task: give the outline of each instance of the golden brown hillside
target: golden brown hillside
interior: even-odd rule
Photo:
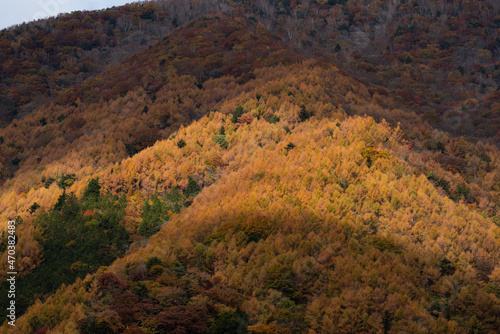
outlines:
[[[227,89],[234,97],[220,100],[211,113],[128,159],[80,170],[66,192],[76,192],[77,199],[62,198],[55,182],[46,189],[30,171],[35,182],[19,195],[20,178],[6,184],[3,214],[15,201],[24,212],[35,200],[42,204],[34,216],[25,212],[20,245],[23,261],[40,261],[27,255],[30,249],[41,258],[31,244],[34,239],[45,248],[49,239],[28,236],[37,232],[70,241],[50,230],[71,211],[77,209],[73,220],[90,231],[104,225],[109,207],[124,207],[119,223],[130,233],[132,243],[123,257],[70,285],[64,285],[43,303],[37,302],[18,321],[14,332],[149,333],[175,332],[200,333],[248,332],[259,333],[355,333],[371,332],[494,333],[498,325],[500,286],[500,231],[498,224],[500,154],[493,146],[456,139],[415,121],[415,116],[398,111],[391,100],[373,93],[332,66],[307,62],[300,64],[255,70],[255,78],[239,87],[227,81]],[[55,175],[56,171],[67,174],[77,171],[63,159],[50,163],[37,177]],[[98,178],[100,199],[89,205],[92,193],[89,180]],[[78,236],[65,249],[80,249]],[[206,82],[220,88],[226,78]],[[85,263],[77,261],[68,270],[80,270]],[[400,130],[381,119],[401,123]],[[89,159],[90,154],[83,150],[81,159]],[[107,197],[124,194],[123,199]]]
[[[500,154],[498,150],[499,8],[494,1],[296,1],[156,0],[96,12],[78,12],[14,27],[0,32],[0,221],[16,220],[16,229],[0,223],[0,316],[6,320],[10,300],[16,301],[16,327],[3,322],[0,333],[309,333],[497,333],[500,323]],[[16,270],[15,297],[11,297],[11,270]]]

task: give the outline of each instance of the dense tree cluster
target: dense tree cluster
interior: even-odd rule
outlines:
[[[8,122],[16,115],[26,115],[52,99],[64,104],[74,103],[76,98],[95,101],[119,96],[140,84],[152,95],[164,82],[162,71],[169,69],[195,75],[199,86],[208,78],[217,78],[228,74],[240,77],[241,82],[252,78],[251,70],[256,67],[272,65],[277,61],[293,61],[296,56],[288,51],[294,50],[308,57],[319,56],[332,60],[369,84],[379,93],[396,97],[399,103],[418,112],[428,122],[454,134],[486,138],[498,136],[498,86],[500,82],[500,69],[498,33],[500,11],[495,1],[388,1],[276,1],[272,0],[246,1],[199,1],[159,0],[139,3],[93,12],[78,12],[16,26],[0,32],[0,46],[2,82],[0,86],[0,118]],[[135,53],[149,47],[153,49],[146,58]]]
[[[2,65],[0,99],[7,111],[20,113],[0,127],[0,221],[16,218],[19,307],[21,314],[14,332],[151,333],[345,333],[372,332],[493,333],[500,325],[500,156],[497,137],[498,7],[494,1],[227,1],[166,1],[143,2],[99,12],[80,12],[18,26],[0,33]],[[6,234],[0,231],[0,280],[7,271]]]
[[[149,188],[154,197],[144,199],[143,214],[161,224],[166,202],[175,203],[184,197],[175,188],[180,187],[184,193],[198,192],[200,183],[205,187],[189,207],[172,213],[169,222],[150,238],[146,248],[138,248],[88,279],[87,284],[77,280],[74,291],[80,286],[96,287],[93,292],[73,292],[75,301],[85,297],[94,301],[89,304],[73,303],[67,311],[80,316],[70,318],[36,316],[39,305],[33,306],[22,320],[20,330],[77,328],[84,333],[104,328],[110,332],[180,330],[203,333],[242,326],[258,333],[274,332],[297,333],[309,328],[318,333],[377,331],[426,330],[434,332],[465,333],[476,328],[487,334],[497,327],[499,277],[500,229],[488,215],[462,197],[451,198],[432,183],[438,178],[455,178],[458,172],[435,167],[433,176],[421,174],[419,160],[433,152],[416,153],[398,130],[383,122],[378,124],[371,118],[355,117],[339,120],[326,118],[274,123],[261,119],[240,127],[234,127],[231,114],[214,113],[179,131],[176,138],[161,142],[101,174],[99,184],[103,192],[117,192],[117,175],[144,182],[151,173],[179,173],[175,179],[160,181],[161,186]],[[203,163],[211,151],[217,152],[228,165],[214,168]],[[224,150],[205,133],[219,133],[224,126],[229,146]],[[132,183],[129,205],[138,207],[144,186]],[[43,306],[50,310],[65,302],[63,288]],[[96,184],[92,180],[84,193],[88,195]],[[178,148],[178,137],[185,139],[186,147]],[[461,186],[450,181],[452,191]],[[295,143],[293,149],[286,150],[290,143]],[[136,170],[129,175],[128,165]],[[498,152],[493,155],[498,165]]]
[[[280,35],[289,46],[303,51],[306,55],[319,54],[336,62],[352,74],[373,86],[372,89],[382,94],[394,96],[400,105],[419,113],[420,117],[433,125],[457,135],[494,139],[498,145],[500,121],[498,102],[498,88],[500,84],[500,43],[498,37],[500,30],[500,8],[495,0],[477,1],[420,0],[416,1],[371,0],[349,1],[338,0],[290,1],[260,0],[255,2],[237,1],[247,6],[246,13],[250,12],[271,31]]]
[[[119,224],[125,212],[126,203],[124,197],[101,196],[99,183],[97,179],[92,179],[80,200],[72,193],[63,192],[49,211],[37,216],[34,226],[43,258],[42,262],[33,271],[17,280],[17,316],[21,315],[37,298],[44,298],[45,295],[53,293],[64,284],[72,284],[77,277],[83,278],[87,273],[96,271],[99,267],[111,264],[113,260],[124,255],[124,250],[128,248],[129,240],[129,235],[123,226]],[[2,283],[0,291],[7,295],[8,284]],[[7,308],[8,299],[2,299],[1,305],[3,310]]]
[[[117,65],[125,58],[150,46],[180,25],[206,14],[210,11],[221,10],[222,1],[194,1],[162,0],[129,4],[100,11],[79,11],[68,14],[18,25],[0,32],[0,71],[2,80],[0,84],[0,122],[9,122],[14,117],[28,114],[43,104],[65,92],[69,88],[80,86],[89,79],[93,78],[111,64]],[[124,85],[116,90],[124,93]]]

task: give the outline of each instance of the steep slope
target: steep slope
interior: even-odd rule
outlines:
[[[33,156],[32,148],[39,150],[55,139],[42,129],[47,123],[60,124],[68,112],[51,115],[51,101],[69,111],[75,106],[80,111],[101,100],[111,101],[141,87],[148,93],[143,104],[149,108],[156,98],[156,94],[173,73],[192,75],[199,89],[207,79],[230,75],[238,78],[238,84],[252,79],[252,69],[282,63],[292,63],[305,57],[329,59],[368,84],[370,94],[389,96],[404,110],[415,112],[425,121],[438,128],[474,141],[478,139],[498,144],[498,90],[499,43],[495,37],[498,32],[498,8],[494,2],[444,2],[422,1],[411,3],[390,1],[345,3],[341,1],[292,2],[260,1],[255,3],[215,1],[184,2],[170,0],[134,4],[105,11],[77,13],[4,30],[0,38],[0,48],[3,61],[1,89],[2,106],[21,116],[33,113],[44,106],[29,126],[40,126],[42,135],[30,144],[24,139],[18,143],[4,140],[12,134],[12,129],[0,135],[0,156],[3,160],[0,172],[0,182],[10,178],[28,156]],[[166,138],[153,131],[149,138],[135,138],[126,144],[129,155],[151,144],[157,139]],[[169,126],[168,115],[156,115],[155,126],[159,131]],[[82,120],[77,118],[68,130],[77,136]],[[188,110],[190,117],[196,116],[199,102]],[[174,29],[181,24],[185,29]],[[148,47],[147,51],[135,53]]]
[[[125,58],[148,47],[176,28],[211,11],[219,11],[223,2],[205,1],[188,1],[160,0],[162,1],[134,3],[99,11],[81,11],[19,25],[0,31],[0,71],[2,80],[0,86],[0,124],[8,124],[14,117],[19,118],[28,114],[47,102],[52,100],[69,88],[80,85],[88,79],[94,77],[108,67],[118,64]]]
[[[198,1],[158,0],[132,4],[103,11],[81,12],[26,24],[2,31],[0,37],[1,76],[0,99],[2,107],[0,118],[10,121],[14,115],[27,115],[44,103],[59,97],[59,103],[72,103],[64,90],[77,91],[83,83],[99,74],[109,65],[115,65],[126,57],[152,45],[189,21],[216,13],[220,17],[227,13],[257,22],[276,35],[290,48],[308,57],[324,57],[332,60],[382,94],[390,94],[409,110],[415,111],[431,124],[454,134],[491,140],[498,144],[498,90],[500,77],[499,8],[495,0],[475,1],[435,1],[431,0],[409,1],[277,1],[273,0],[245,1],[208,0]],[[208,70],[201,78],[220,74],[224,70],[213,66],[211,75]],[[199,49],[206,53],[209,49],[199,43],[190,47],[192,53]],[[116,88],[119,94],[127,91],[123,84]],[[223,46],[231,48],[233,44],[230,38]],[[179,62],[180,67],[186,70],[187,64]],[[218,59],[211,59],[212,66]],[[234,74],[240,69],[231,69]]]
[[[18,325],[15,332],[126,332],[133,333],[180,332],[331,333],[381,332],[493,333],[498,326],[500,287],[499,251],[500,231],[500,155],[495,143],[496,120],[497,8],[494,3],[455,2],[379,3],[242,1],[157,1],[130,5],[109,11],[78,13],[2,32],[25,48],[19,53],[2,53],[10,63],[22,60],[26,67],[15,76],[3,74],[3,98],[20,88],[18,106],[25,115],[0,128],[0,221],[16,218],[18,293]],[[44,65],[49,77],[30,71],[30,65],[46,47],[25,42],[41,23],[50,28],[47,36],[76,39],[85,27],[89,35],[102,36],[89,48],[62,41],[53,48],[54,63]],[[75,59],[103,51],[109,49],[79,82],[61,80],[52,85],[61,67],[78,76]],[[7,267],[7,235],[2,224],[0,278],[5,282]],[[31,85],[30,76],[51,85],[51,96]],[[380,40],[381,30],[396,31],[390,42]],[[62,25],[76,28],[65,37],[55,27]],[[117,45],[106,32],[116,24]],[[460,85],[454,68],[464,65]],[[150,36],[148,42],[125,42]],[[478,56],[463,55],[464,47]],[[472,128],[460,126],[473,119]],[[473,16],[472,27],[463,23]]]
[[[226,16],[200,19],[178,31],[169,39],[163,40],[147,50],[137,53],[118,64],[105,70],[94,78],[90,78],[82,84],[75,85],[54,97],[51,103],[0,130],[0,156],[4,159],[0,169],[0,182],[12,177],[16,170],[33,169],[69,154],[76,146],[80,151],[82,142],[101,148],[109,147],[101,153],[107,155],[110,162],[119,161],[126,154],[134,154],[153,143],[158,139],[165,139],[181,124],[187,124],[205,114],[219,101],[226,96],[224,91],[230,83],[226,81],[220,85],[203,85],[208,80],[223,76],[240,85],[253,78],[252,70],[265,66],[292,63],[302,59],[295,53],[288,50],[278,37],[271,34],[253,21]],[[125,124],[116,124],[117,119],[126,120]],[[247,55],[247,49],[253,49],[252,54]]]
[[[246,12],[254,16],[274,33],[278,33],[292,48],[296,48],[311,56],[320,55],[333,60],[352,74],[382,93],[394,96],[399,104],[417,113],[434,126],[454,134],[492,140],[498,144],[500,123],[498,106],[500,78],[500,42],[499,38],[500,10],[497,1],[440,1],[428,0],[408,1],[398,0],[364,1],[323,0],[309,1],[284,1],[262,0],[257,2],[237,1],[248,6]]]
[[[208,80],[204,85],[205,89],[226,97],[214,106],[229,118],[224,119],[220,114],[214,114],[187,128],[182,128],[169,140],[119,163],[87,163],[101,157],[106,147],[85,145],[85,140],[80,141],[79,151],[48,163],[36,171],[27,170],[12,181],[8,182],[1,200],[4,219],[20,214],[25,221],[18,228],[18,270],[26,276],[28,281],[46,267],[43,240],[36,236],[46,233],[46,224],[35,223],[43,212],[50,212],[63,191],[61,187],[66,176],[74,173],[66,191],[82,195],[90,177],[99,177],[103,195],[127,195],[125,212],[118,222],[128,230],[133,242],[129,252],[137,250],[145,241],[140,228],[156,231],[163,218],[150,219],[151,227],[144,226],[147,199],[151,195],[168,193],[173,189],[188,190],[190,176],[202,187],[221,186],[218,180],[224,176],[224,186],[230,187],[228,176],[251,164],[270,162],[272,157],[254,156],[254,152],[268,152],[264,149],[268,144],[280,160],[284,158],[322,138],[318,134],[304,140],[310,127],[318,127],[327,138],[338,131],[349,117],[342,105],[349,107],[349,114],[369,114],[381,121],[386,118],[395,125],[401,120],[401,126],[413,140],[402,146],[388,139],[401,141],[404,134],[392,135],[388,125],[383,126],[385,137],[377,132],[378,126],[373,122],[336,139],[334,146],[347,147],[350,151],[336,168],[308,159],[309,147],[300,160],[306,170],[297,174],[294,165],[282,161],[276,162],[284,181],[280,194],[275,193],[277,184],[259,186],[261,195],[237,194],[234,198],[217,199],[217,203],[254,198],[254,202],[249,202],[250,211],[263,211],[261,219],[245,213],[245,204],[233,203],[234,210],[220,215],[229,217],[221,235],[217,222],[205,224],[213,240],[220,240],[229,230],[245,231],[251,240],[265,240],[274,224],[274,212],[282,212],[283,208],[268,207],[272,203],[280,203],[279,197],[295,207],[296,223],[303,222],[302,232],[307,235],[309,218],[305,219],[310,211],[295,198],[312,201],[315,209],[319,201],[333,212],[353,218],[352,228],[376,232],[381,213],[387,210],[385,217],[393,226],[398,220],[408,221],[405,229],[390,233],[388,239],[372,240],[379,248],[387,247],[398,254],[403,241],[392,244],[400,238],[409,238],[418,246],[430,230],[443,249],[440,260],[451,258],[455,261],[450,267],[456,267],[456,257],[468,251],[463,241],[455,245],[451,236],[439,239],[441,233],[452,233],[458,226],[440,225],[449,218],[445,218],[452,200],[463,201],[459,206],[464,209],[469,202],[471,218],[478,220],[475,207],[482,215],[479,226],[462,223],[475,232],[464,230],[464,237],[476,239],[476,233],[483,233],[478,240],[493,240],[492,249],[479,250],[472,246],[469,267],[479,272],[484,283],[473,281],[478,287],[487,282],[495,267],[496,227],[492,222],[498,223],[499,210],[498,183],[500,179],[498,151],[493,147],[479,143],[474,145],[419,125],[417,116],[389,107],[395,103],[374,93],[372,97],[365,86],[330,65],[313,62],[253,70],[255,78],[242,85],[237,85],[231,77]],[[396,190],[373,194],[365,188],[356,189],[356,196],[365,196],[336,201],[337,193],[315,193],[316,178],[324,179],[324,183],[336,182],[344,192],[365,180],[357,169],[362,168],[365,174],[369,171],[368,165],[377,164],[378,158],[388,163],[378,175],[378,181],[370,181],[374,189],[381,191],[384,182],[391,186],[393,181],[407,174],[419,176],[430,192],[437,190],[420,176],[424,173],[438,187],[436,200],[446,203],[431,216],[435,226],[433,230],[430,223],[421,223],[429,212],[416,215],[413,198],[395,195]],[[193,85],[193,77],[184,77],[158,91],[157,101],[164,101],[176,93],[173,86]],[[261,170],[244,174],[257,181],[271,182]],[[195,212],[202,217],[213,202],[202,200]],[[241,120],[234,125],[229,119],[239,104]],[[183,230],[187,234],[180,239],[190,241],[198,227]],[[116,102],[118,106],[135,102],[130,94]],[[402,167],[387,160],[395,151],[402,162]],[[82,277],[94,269],[85,267],[76,275]],[[326,219],[321,208],[313,219]],[[246,183],[237,177],[233,190]],[[102,117],[102,129],[113,122]],[[82,213],[81,220],[88,223],[92,217]],[[419,237],[412,235],[413,225],[417,226]],[[492,279],[489,291],[495,291],[496,281]],[[231,194],[226,190],[217,190],[213,194]],[[457,249],[453,258],[448,252],[450,247]],[[2,256],[2,266],[8,262],[5,251]],[[38,296],[43,300],[50,295],[46,291]],[[317,145],[326,150],[329,146],[320,141]],[[435,143],[441,143],[442,150],[434,150]],[[341,123],[330,124],[328,119],[338,119]],[[67,267],[81,268],[77,261]],[[382,140],[385,151],[376,145]],[[198,242],[204,243],[203,237],[195,237]],[[384,201],[390,203],[390,207],[380,205]],[[296,138],[292,136],[297,130],[301,135]],[[254,124],[260,124],[256,131],[252,131]],[[432,202],[428,202],[429,210],[433,211]],[[306,177],[307,170],[314,178]],[[437,278],[433,276],[429,279],[434,283]],[[108,111],[105,103],[101,110]],[[364,231],[363,238],[371,235]],[[36,202],[41,208],[32,207]],[[260,205],[267,206],[267,213]],[[351,235],[344,237],[350,242]],[[51,179],[59,182],[47,183]]]
[[[465,333],[476,328],[487,334],[497,329],[500,240],[500,228],[462,201],[454,202],[435,188],[410,162],[419,154],[410,153],[399,133],[383,123],[377,124],[370,118],[349,118],[343,121],[311,119],[294,125],[285,120],[272,124],[262,119],[234,126],[230,117],[215,113],[178,132],[174,140],[160,142],[109,171],[99,174],[103,187],[115,187],[116,173],[144,181],[151,179],[150,173],[166,173],[177,179],[185,179],[188,174],[205,187],[189,207],[171,215],[170,221],[142,247],[68,289],[62,288],[44,304],[35,305],[18,323],[17,332],[30,332],[41,328],[68,331],[77,328],[84,333],[106,332],[144,332],[172,330],[195,333],[247,326],[256,333],[300,333],[309,328],[319,333],[426,331],[444,333]],[[225,128],[226,150],[213,139],[220,134],[221,127]],[[176,187],[170,179],[159,183],[170,190]],[[182,149],[175,144],[180,138],[187,144]]]
[[[455,140],[442,133],[435,132],[421,124],[416,116],[394,108],[395,102],[376,94],[372,96],[362,84],[344,75],[335,67],[308,61],[298,66],[267,68],[254,71],[255,79],[239,86],[231,77],[208,80],[201,91],[194,86],[192,77],[171,78],[170,82],[158,92],[156,101],[147,114],[141,114],[142,105],[136,101],[142,97],[132,93],[110,104],[104,103],[94,109],[80,110],[81,114],[67,114],[85,124],[79,131],[81,137],[69,143],[62,138],[76,135],[75,129],[61,130],[64,137],[53,141],[43,149],[29,151],[26,167],[20,169],[17,177],[5,184],[0,200],[0,217],[5,220],[19,215],[27,222],[17,230],[21,236],[18,246],[21,251],[26,247],[24,259],[18,262],[20,272],[31,271],[41,259],[31,224],[39,206],[41,212],[53,206],[62,191],[61,183],[64,177],[74,174],[70,179],[85,180],[96,172],[113,164],[126,156],[127,143],[137,143],[135,138],[149,138],[153,132],[148,116],[174,112],[171,127],[165,129],[162,136],[167,137],[179,126],[188,122],[186,108],[191,108],[199,100],[203,113],[214,107],[226,114],[234,112],[238,105],[242,105],[244,111],[251,112],[255,117],[273,121],[280,119],[295,122],[313,115],[318,119],[327,116],[342,119],[350,115],[370,115],[379,121],[386,118],[394,127],[399,123],[407,136],[411,138],[411,146],[418,151],[424,150],[423,157],[415,161],[421,173],[433,172],[434,182],[444,187],[448,196],[458,199],[463,195],[455,189],[468,189],[465,199],[471,204],[475,203],[490,217],[497,217],[499,208],[498,185],[498,172],[495,166],[495,148],[482,144],[473,145],[461,140]],[[151,176],[146,180],[125,174],[114,174],[112,182],[103,185],[107,191],[111,190],[119,194],[166,189],[164,183],[167,179],[173,186],[185,185],[188,175],[179,180],[174,177],[151,171]],[[19,139],[29,135],[30,124],[35,123],[28,118],[15,129]],[[84,186],[80,184],[79,188],[69,187],[69,191],[83,192]],[[188,103],[178,104],[178,98],[184,99]],[[54,116],[63,109],[54,108]],[[454,174],[444,174],[451,168]],[[4,234],[2,244],[7,242]],[[120,110],[121,114],[116,114],[114,110]],[[1,257],[7,259],[5,251]],[[2,267],[8,262],[1,261]],[[56,128],[47,126],[46,130]]]

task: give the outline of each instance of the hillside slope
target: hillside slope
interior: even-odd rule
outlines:
[[[43,328],[67,331],[78,327],[83,333],[95,333],[98,327],[109,332],[144,332],[172,330],[203,333],[218,326],[247,325],[255,332],[302,332],[309,328],[319,333],[426,331],[444,333],[464,333],[476,329],[487,334],[497,329],[500,238],[500,228],[462,202],[456,203],[443,195],[404,159],[408,152],[397,132],[368,118],[350,118],[340,123],[334,120],[311,120],[297,125],[287,134],[282,122],[271,124],[262,120],[234,128],[228,117],[212,114],[178,133],[187,145],[180,150],[173,141],[161,142],[124,162],[120,168],[134,167],[133,177],[146,181],[149,172],[183,173],[186,168],[195,180],[208,182],[191,206],[172,216],[169,222],[141,248],[69,289],[63,287],[43,305],[33,306],[20,321],[16,331],[24,333]],[[220,167],[191,168],[215,153],[222,163]],[[213,141],[222,125],[226,128],[227,151]],[[113,179],[116,169],[100,174],[104,185]]]
[[[432,125],[454,134],[498,142],[498,90],[500,82],[500,44],[499,40],[500,8],[495,0],[475,1],[438,1],[430,0],[408,1],[345,1],[341,0],[289,1],[266,0],[254,1],[203,0],[199,1],[158,0],[136,3],[101,11],[79,12],[17,26],[0,33],[1,78],[0,91],[0,118],[9,123],[13,117],[25,116],[52,99],[69,104],[75,100],[68,98],[67,91],[93,88],[85,83],[137,51],[153,46],[164,38],[190,22],[200,18],[223,17],[228,13],[232,19],[239,17],[261,25],[280,39],[289,48],[309,58],[324,57],[339,64],[352,75],[361,79],[379,93],[394,96],[406,110],[413,110]],[[202,51],[204,58],[211,52],[206,43],[199,41],[190,45],[187,58]],[[225,71],[211,58],[212,73],[207,72],[196,76],[198,81]],[[214,48],[224,47],[225,52],[236,46],[231,38],[220,44],[207,38]],[[114,92],[120,94],[128,90],[124,82]],[[223,35],[235,28],[228,24]],[[188,65],[181,61],[179,65],[186,71]],[[242,69],[232,68],[228,71],[235,74]],[[199,37],[207,37],[201,26]],[[178,55],[171,53],[165,60]]]
[[[232,113],[241,104],[244,112],[251,112],[253,116],[271,121],[281,119],[295,122],[313,115],[318,119],[328,116],[343,119],[351,115],[369,115],[378,121],[384,119],[394,126],[400,125],[412,148],[424,155],[415,162],[422,174],[434,171],[434,183],[444,185],[446,195],[455,198],[461,198],[455,191],[462,186],[469,190],[464,199],[471,204],[475,203],[490,217],[498,216],[499,208],[498,183],[499,177],[495,157],[498,151],[490,146],[480,143],[474,145],[435,131],[421,123],[416,116],[395,108],[396,103],[392,100],[376,94],[371,95],[366,87],[330,65],[307,62],[296,66],[267,68],[254,71],[255,78],[244,84],[239,84],[231,76],[207,81],[201,91],[194,85],[192,77],[171,76],[168,84],[158,91],[156,100],[147,114],[141,113],[143,95],[132,93],[111,103],[102,103],[87,109],[76,108],[68,112],[69,123],[79,121],[84,125],[79,130],[62,128],[52,134],[58,137],[43,149],[32,149],[28,151],[26,165],[18,171],[18,176],[5,184],[1,199],[0,214],[3,220],[19,215],[27,221],[26,229],[35,216],[28,211],[35,204],[46,210],[54,204],[63,189],[58,185],[64,176],[74,174],[73,179],[86,180],[96,172],[112,165],[126,157],[127,145],[146,145],[156,140],[149,116],[172,114],[172,124],[164,129],[162,137],[167,137],[180,126],[189,122],[186,109],[191,108],[199,101],[200,107],[197,112],[201,115],[213,108],[227,114]],[[175,187],[179,181],[167,175],[156,176],[147,181],[116,175],[112,186],[104,185],[120,193],[130,194],[137,190],[166,189],[161,183],[168,179]],[[9,137],[17,137],[19,142],[25,136],[33,136],[27,143],[55,127],[48,125],[42,127],[40,133],[27,131],[36,128],[32,118],[27,118],[8,129],[14,132]],[[37,248],[32,246],[28,256],[19,267],[20,272],[31,271],[39,260]],[[31,232],[20,240],[19,247],[35,243]],[[71,189],[82,195],[84,185]],[[53,107],[54,116],[65,109]],[[187,103],[177,103],[179,98]],[[189,175],[184,175],[184,183]],[[24,233],[21,226],[19,233]]]
[[[147,244],[137,234],[125,257],[68,287],[63,286],[43,304],[35,304],[18,322],[18,333],[50,329],[56,332],[150,332],[175,330],[198,333],[250,328],[254,333],[301,332],[311,329],[317,333],[426,331],[439,333],[494,332],[498,325],[500,228],[495,224],[497,191],[475,188],[475,182],[465,183],[459,172],[443,169],[437,161],[440,153],[423,149],[417,152],[404,139],[401,131],[367,117],[348,117],[340,107],[323,104],[306,85],[325,87],[320,75],[327,68],[308,63],[259,70],[240,97],[220,105],[221,112],[213,112],[187,127],[181,128],[170,140],[162,141],[132,157],[90,176],[99,178],[101,196],[127,194],[125,213],[121,222],[133,235],[152,222],[152,234],[163,224],[159,232],[149,237]],[[484,185],[498,183],[499,155],[497,149],[476,144],[467,149],[484,151],[491,161],[475,174]],[[383,114],[383,109],[349,95],[353,108]],[[67,189],[82,196],[90,177],[83,177]],[[188,200],[186,208],[170,206],[177,201],[171,196],[174,188]],[[331,78],[339,84],[346,79],[336,68],[330,68]],[[233,119],[236,101],[249,113]],[[32,189],[27,198],[35,198],[46,191],[42,187]],[[308,117],[294,101],[305,104],[315,115]],[[434,132],[432,138],[446,139],[446,134]],[[148,220],[146,212],[157,214],[156,219]],[[279,110],[264,107],[275,102]],[[86,215],[81,224],[92,221],[92,217]],[[280,86],[278,97],[269,93]],[[191,183],[190,178],[202,189],[200,193]],[[468,184],[474,191],[463,192]]]
[[[83,142],[103,153],[109,162],[116,162],[125,156],[134,154],[158,140],[166,138],[182,124],[186,124],[204,115],[218,102],[224,98],[234,96],[230,91],[237,90],[231,83],[241,85],[255,77],[252,73],[254,69],[273,65],[294,63],[302,59],[296,53],[287,49],[277,36],[272,34],[251,20],[225,16],[196,20],[148,49],[137,53],[79,84],[74,85],[52,97],[51,102],[19,120],[15,120],[0,131],[0,156],[4,162],[0,165],[0,182],[10,179],[16,172],[39,167],[69,154],[74,149],[80,150]],[[94,164],[100,161],[87,161],[81,165]],[[254,50],[249,55],[245,50]],[[226,80],[215,80],[223,76]],[[119,120],[125,123],[115,123]]]
[[[225,7],[222,2],[206,1],[161,1],[134,3],[99,11],[77,11],[72,13],[21,24],[0,32],[0,72],[2,80],[0,84],[0,125],[7,124],[14,118],[20,118],[29,114],[74,86],[79,86],[87,80],[93,78],[107,68],[115,66],[127,57],[147,48],[167,34],[186,23],[207,14],[211,11],[219,11]]]
[[[105,11],[74,13],[0,32],[0,56],[3,60],[0,102],[17,116],[9,115],[0,128],[0,221],[16,220],[17,322],[14,329],[3,323],[0,332],[35,333],[423,333],[494,333],[500,326],[500,154],[498,148],[498,8],[495,2],[378,1],[189,1],[166,0],[133,4]],[[8,233],[4,224],[0,227],[0,295],[7,295]],[[8,300],[1,298],[0,317],[4,318]],[[40,34],[56,43],[36,44]],[[66,36],[58,27],[74,27]],[[41,64],[43,72],[31,70]]]

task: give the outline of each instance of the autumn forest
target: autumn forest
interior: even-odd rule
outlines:
[[[0,308],[2,319],[1,333],[80,333],[91,334],[230,333],[283,334],[306,333],[406,333],[495,334],[500,327],[500,4],[494,0],[256,0],[153,0],[95,11],[80,11],[18,25],[0,31]],[[8,324],[9,267],[16,263],[15,326]],[[11,235],[7,221],[15,221],[15,261],[9,257]]]

